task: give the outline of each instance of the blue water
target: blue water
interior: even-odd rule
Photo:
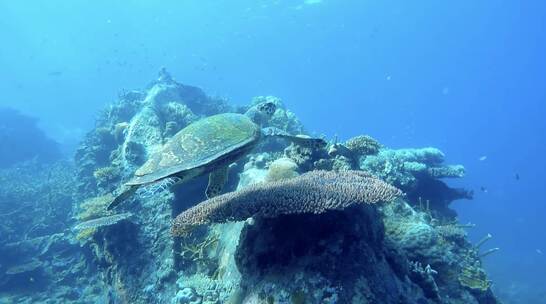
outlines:
[[[345,139],[358,134],[370,134],[389,147],[436,146],[445,152],[449,163],[465,164],[468,174],[464,180],[450,182],[476,190],[475,200],[454,203],[462,221],[478,224],[471,232],[471,239],[477,240],[487,233],[494,235],[489,244],[502,250],[486,258],[486,266],[498,289],[513,290],[521,300],[531,294],[545,293],[546,263],[546,199],[544,193],[546,173],[546,3],[542,1],[359,1],[355,0],[291,1],[102,1],[0,1],[0,106],[10,106],[39,118],[41,126],[69,152],[92,126],[96,112],[115,99],[120,91],[141,88],[154,78],[161,67],[166,67],[178,81],[202,87],[207,93],[222,96],[237,104],[247,104],[253,96],[270,94],[281,97],[290,109],[296,113],[309,131]]]

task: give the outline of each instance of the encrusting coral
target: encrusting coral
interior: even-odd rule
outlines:
[[[239,221],[254,217],[272,218],[282,215],[308,213],[320,214],[330,210],[341,210],[355,204],[364,203],[370,204],[390,201],[402,195],[400,190],[363,171],[344,171],[340,172],[318,171],[312,171],[295,178],[262,184],[252,185],[243,190],[218,196],[203,202],[189,209],[177,216],[173,223],[172,230],[173,235],[185,235],[196,226],[212,223],[222,223],[228,221]]]

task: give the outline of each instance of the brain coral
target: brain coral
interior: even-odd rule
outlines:
[[[184,235],[191,231],[195,226],[213,223],[221,223],[229,221],[239,221],[254,217],[272,218],[287,214],[313,213],[318,214],[331,210],[341,210],[354,204],[367,203],[374,203],[390,201],[403,194],[400,190],[363,171],[346,171],[340,172],[318,171],[311,171],[300,176],[268,183],[252,185],[240,191],[224,194],[205,201],[185,211],[176,217],[171,230],[174,235]]]

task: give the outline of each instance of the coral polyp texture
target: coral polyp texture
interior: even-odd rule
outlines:
[[[173,235],[185,235],[196,226],[213,223],[221,223],[229,221],[241,221],[253,217],[271,218],[291,214],[319,214],[331,210],[341,210],[355,204],[372,204],[380,202],[389,202],[403,194],[400,190],[365,172],[359,171],[330,172],[326,171],[312,171],[295,178],[268,183],[252,185],[241,191],[229,193],[210,199],[191,208],[177,216],[173,223],[172,231]]]

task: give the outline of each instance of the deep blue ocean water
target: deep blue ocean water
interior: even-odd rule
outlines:
[[[225,97],[237,104],[246,104],[256,95],[274,95],[282,98],[288,107],[297,114],[309,131],[345,139],[358,134],[370,134],[386,145],[394,148],[436,146],[446,153],[449,163],[460,163],[466,166],[468,174],[464,179],[452,182],[475,190],[475,200],[455,202],[461,221],[478,224],[470,233],[475,241],[490,232],[494,237],[488,245],[502,249],[485,259],[488,272],[499,289],[516,293],[519,297],[546,292],[546,194],[546,3],[542,1],[357,1],[353,0],[243,1],[55,1],[0,1],[0,106],[10,106],[40,119],[40,126],[70,153],[85,132],[91,128],[97,111],[116,99],[119,91],[142,88],[155,77],[161,67],[166,67],[177,81],[202,87],[207,93]]]

